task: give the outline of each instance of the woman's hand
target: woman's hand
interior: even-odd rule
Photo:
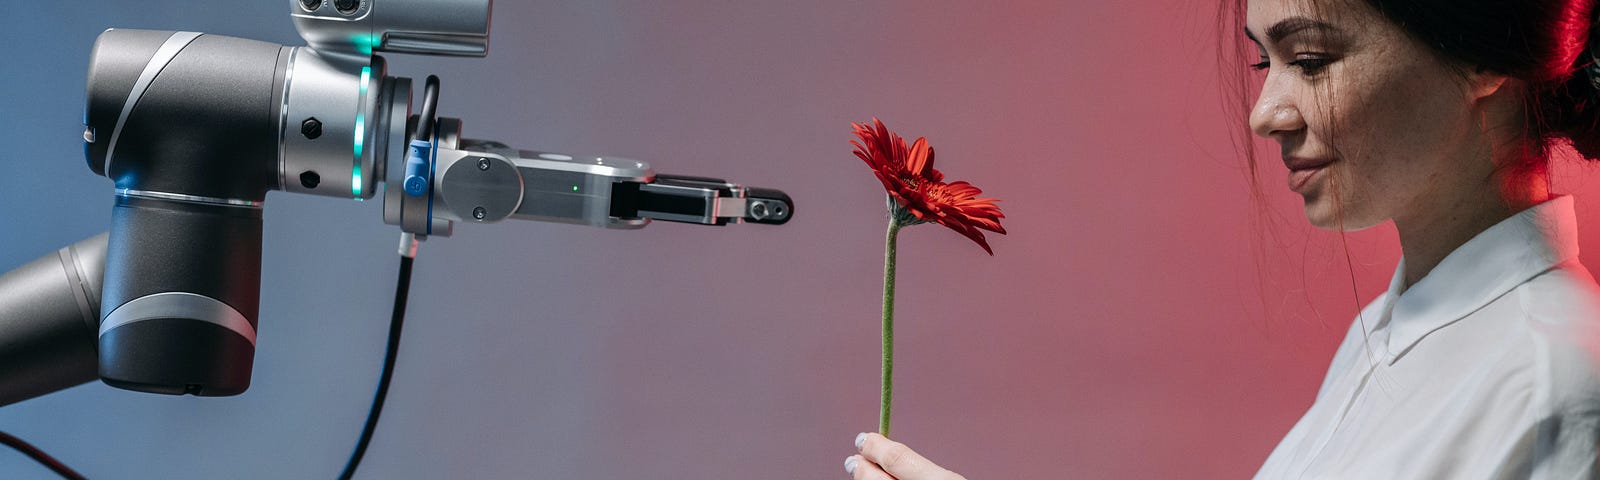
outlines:
[[[848,457],[845,462],[845,468],[852,476],[853,480],[966,480],[962,476],[941,467],[921,456],[905,445],[888,439],[876,433],[862,433],[856,437],[855,444],[861,454]]]

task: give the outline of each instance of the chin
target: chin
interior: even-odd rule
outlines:
[[[1328,198],[1317,196],[1307,196],[1304,207],[1306,217],[1310,224],[1318,228],[1330,230],[1357,231],[1372,227],[1380,222],[1367,220],[1368,215],[1363,215],[1353,209],[1348,205],[1344,206],[1343,217],[1341,222],[1340,208]]]

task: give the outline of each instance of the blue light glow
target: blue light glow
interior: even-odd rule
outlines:
[[[358,109],[354,128],[353,149],[354,157],[352,171],[352,196],[358,200],[362,200],[362,178],[361,165],[364,148],[365,128],[365,109],[369,83],[371,78],[371,66],[364,66],[361,71],[359,91]]]
[[[357,50],[364,55],[371,55],[376,47],[379,43],[379,36],[370,34],[355,34],[350,37]]]

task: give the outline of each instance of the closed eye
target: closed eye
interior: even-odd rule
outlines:
[[[1297,59],[1288,63],[1289,65],[1300,70],[1305,75],[1309,76],[1318,74],[1326,67],[1336,60],[1325,56],[1301,55],[1297,55]]]
[[[1286,63],[1291,67],[1301,70],[1302,74],[1309,76],[1318,74],[1326,67],[1337,59],[1330,58],[1316,54],[1299,54],[1297,59]],[[1270,60],[1262,60],[1261,62],[1249,65],[1250,68],[1257,71],[1269,69],[1272,66]]]

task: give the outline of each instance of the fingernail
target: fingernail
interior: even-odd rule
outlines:
[[[863,432],[864,433],[860,433],[855,437],[854,444],[858,449],[862,447],[867,437],[867,433]]]
[[[848,474],[853,475],[854,471],[857,467],[859,459],[855,456],[851,456],[846,459],[844,463],[844,467]]]

